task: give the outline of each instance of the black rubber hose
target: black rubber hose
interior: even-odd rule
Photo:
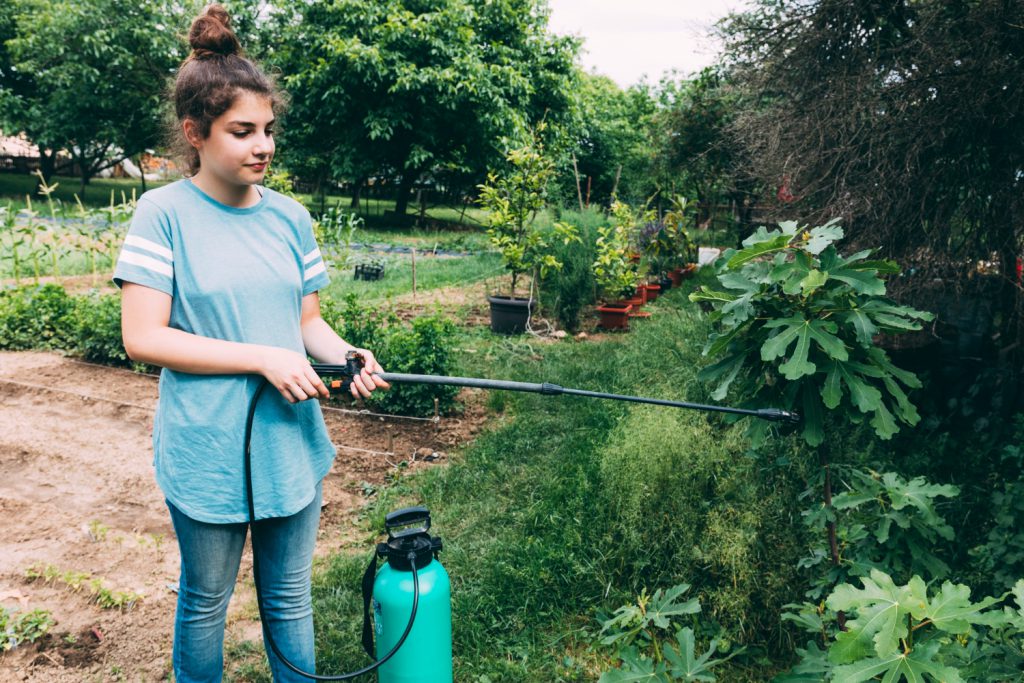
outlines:
[[[413,587],[413,599],[410,617],[403,633],[392,649],[382,657],[363,668],[349,673],[334,675],[320,675],[302,670],[286,658],[274,642],[269,625],[264,629],[267,641],[275,655],[293,672],[313,680],[324,681],[336,681],[349,680],[368,673],[381,666],[395,655],[404,643],[411,631],[417,614],[419,595],[419,584],[415,552],[410,552],[408,558],[412,569]],[[248,407],[245,429],[245,437],[244,470],[250,526],[257,524],[255,513],[252,479],[251,448],[251,438],[255,412],[258,401],[268,383],[262,378]],[[255,532],[250,539],[253,549],[253,573],[260,619],[263,624],[267,624],[260,585],[259,556],[256,550]]]

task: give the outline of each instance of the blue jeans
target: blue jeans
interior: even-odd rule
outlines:
[[[234,587],[249,523],[211,524],[191,519],[168,502],[182,560],[174,631],[173,666],[177,683],[201,683],[222,681],[223,672],[223,641],[227,608]],[[315,672],[314,640],[310,583],[313,554],[319,524],[322,490],[318,483],[314,499],[305,509],[289,517],[260,520],[253,525],[253,535],[260,568],[260,589],[266,619],[263,624],[265,644],[268,628],[277,647],[289,661],[305,671]],[[274,682],[307,682],[311,680],[292,672],[275,656],[268,643],[266,647]]]

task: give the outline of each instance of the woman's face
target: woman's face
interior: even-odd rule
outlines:
[[[198,134],[198,130],[191,121],[186,121],[186,134],[200,156],[200,170],[198,175],[206,175],[206,179],[228,190],[256,184],[262,181],[275,151],[273,132],[275,119],[270,100],[263,96],[240,90],[233,106],[212,122],[209,136],[203,140]]]

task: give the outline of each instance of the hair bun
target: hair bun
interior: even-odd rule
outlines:
[[[241,53],[241,46],[237,37],[231,28],[231,20],[225,8],[218,4],[211,4],[193,21],[189,34],[189,43],[193,50],[194,57],[202,59],[218,55],[225,56]]]

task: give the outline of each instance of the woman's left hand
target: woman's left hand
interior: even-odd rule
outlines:
[[[359,374],[352,378],[350,390],[354,398],[368,398],[372,392],[378,389],[389,389],[391,385],[375,374],[385,372],[371,351],[364,349],[353,349],[359,354],[363,361],[363,366]]]

